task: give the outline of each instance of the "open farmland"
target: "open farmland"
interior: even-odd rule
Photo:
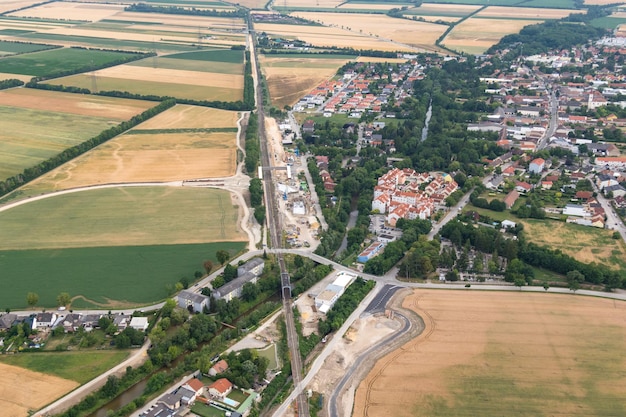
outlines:
[[[18,54],[26,53],[49,49],[53,48],[56,46],[50,45],[39,44],[25,43],[4,41],[0,41],[0,56],[4,56]]]
[[[404,307],[417,312],[426,323],[423,333],[379,361],[358,388],[355,401],[354,416],[485,416],[517,415],[522,416],[622,416],[626,408],[623,393],[626,389],[626,363],[619,355],[626,347],[624,315],[626,311],[626,302],[589,297],[537,293],[416,290],[403,303]],[[398,385],[397,381],[411,381]]]
[[[97,91],[127,91],[134,94],[164,96],[197,100],[237,101],[242,99],[243,91],[243,76],[235,74],[212,73],[209,77],[208,73],[172,69],[130,65],[122,65],[96,71],[96,79]],[[93,73],[88,74],[81,74],[54,79],[46,82],[50,84],[72,86],[83,88],[92,89],[94,78]]]
[[[569,15],[572,13],[584,13],[581,10],[565,9],[533,8],[527,7],[507,7],[491,6],[479,12],[475,17],[480,18],[500,18],[523,19],[560,19]]]
[[[272,104],[280,109],[287,105],[292,105],[318,85],[334,76],[338,68],[354,57],[346,56],[335,56],[331,55],[318,57],[314,55],[263,55],[260,61],[268,86]]]
[[[4,13],[33,5],[33,4],[40,3],[40,0],[3,0],[0,4],[0,13]]]
[[[314,3],[309,0],[284,0],[278,4],[274,6],[285,6],[288,8],[305,8],[309,9],[322,8],[334,8],[340,6],[345,1],[341,0],[316,0]]]
[[[0,373],[2,377],[0,381],[0,405],[3,415],[14,417],[24,417],[28,416],[30,411],[38,409],[50,403],[80,385],[77,382],[50,375],[46,373],[36,372],[16,366],[0,363]],[[23,389],[26,385],[29,389]]]
[[[282,37],[288,39],[298,39],[318,47],[330,47],[335,46],[341,48],[368,49],[387,51],[415,51],[415,48],[410,47],[389,42],[354,31],[350,31],[339,27],[313,26],[262,23],[254,23],[255,30],[259,32],[265,32],[274,37]]]
[[[134,62],[129,65],[167,69],[216,73],[221,74],[243,75],[244,71],[242,51],[230,50],[208,50],[210,51],[188,52],[164,56],[155,57]]]
[[[230,192],[206,188],[166,187],[125,187],[89,190],[50,197],[0,212],[0,229],[4,232],[0,250],[69,248],[76,247],[139,246],[170,244],[204,243],[219,241],[241,241],[246,238],[237,225],[238,209],[232,206]]]
[[[203,261],[209,259],[216,263],[215,252],[223,248],[233,254],[239,253],[247,245],[242,242],[221,242],[216,243],[167,245],[90,247],[82,248],[4,251],[0,251],[0,268],[6,276],[12,277],[14,285],[6,286],[0,294],[0,306],[14,309],[26,307],[25,295],[35,288],[40,300],[39,306],[56,307],[56,298],[60,291],[68,291],[73,298],[72,308],[90,308],[97,307],[105,309],[130,308],[154,303],[169,296],[174,285],[184,276],[192,280],[195,271],[201,271]]]
[[[268,2],[268,0],[238,0],[237,3],[242,6],[245,7],[252,9],[264,9],[265,6]]]
[[[95,21],[103,19],[123,11],[124,6],[120,4],[104,4],[71,2],[51,2],[53,3],[42,4],[38,6],[22,10],[9,14],[9,16],[48,19],[84,21]]]
[[[97,50],[90,50],[79,48],[62,48],[36,52],[3,58],[0,62],[0,72],[36,76],[51,76],[57,73],[78,70],[90,66],[100,66],[112,64],[116,61],[129,59],[134,54],[120,52]]]
[[[144,103],[136,101],[111,98],[98,98],[89,96],[25,89],[0,91],[0,178],[4,179],[16,174],[68,148],[97,135],[104,130],[149,108],[154,103]],[[62,111],[52,111],[58,108]]]
[[[99,184],[141,182],[157,182],[203,178],[223,177],[233,175],[236,168],[236,137],[235,112],[179,105],[162,113],[153,120],[148,120],[134,129],[103,144],[24,186],[23,191],[27,193],[57,190]]]
[[[455,4],[446,4],[424,3],[418,7],[411,7],[402,13],[412,15],[435,16],[459,17],[464,17],[477,10],[480,7],[475,5]]]
[[[206,107],[183,105],[178,104],[141,124],[138,128],[143,130],[166,129],[205,129],[234,128],[237,124],[238,116],[237,112]]]
[[[442,43],[447,47],[456,50],[469,53],[481,53],[497,43],[506,35],[519,32],[523,27],[534,24],[540,23],[544,20],[490,19],[470,18],[457,25],[446,37]]]
[[[426,50],[433,50],[435,42],[446,30],[448,26],[424,22],[420,22],[404,19],[399,19],[386,16],[367,14],[359,14],[303,12],[298,12],[293,15],[313,21],[319,21],[327,25],[338,27],[344,27],[348,28],[352,31],[408,45]]]
[[[474,5],[509,6],[518,6],[521,2],[526,7],[549,8],[575,8],[576,6],[574,0],[530,0],[523,2],[518,1],[520,0],[429,0],[428,3],[442,3],[459,4]]]

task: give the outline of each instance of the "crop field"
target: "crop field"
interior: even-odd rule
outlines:
[[[32,5],[41,2],[38,0],[3,0],[0,4],[0,13],[5,13],[9,11],[14,10]]]
[[[53,2],[22,10],[9,14],[9,16],[48,19],[87,21],[97,21],[111,16],[123,11],[125,5],[117,4],[101,4],[73,2]]]
[[[18,108],[6,106],[0,106],[0,171],[0,178],[4,179],[16,174],[70,147],[80,143],[98,134],[110,126],[110,119],[103,117],[87,117],[77,114],[35,110],[26,108]]]
[[[106,64],[122,58],[127,58],[131,54],[118,52],[97,50],[90,50],[74,48],[62,48],[49,50],[14,56],[7,57],[0,60],[0,72],[29,75],[34,76],[49,76],[60,72],[82,68],[91,63],[97,66]]]
[[[318,8],[334,8],[339,6],[345,2],[342,0],[316,0],[314,3],[309,0],[287,0],[285,1],[279,3],[281,4],[276,4],[276,6],[281,6],[285,5],[289,8],[293,7],[298,8],[298,7],[311,9]]]
[[[519,32],[523,27],[534,24],[540,23],[544,20],[490,19],[470,18],[457,25],[446,37],[442,43],[449,48],[469,53],[482,53],[494,44],[498,43],[500,39],[506,35]]]
[[[574,13],[584,13],[580,10],[564,9],[536,8],[526,7],[507,7],[491,6],[480,12],[475,16],[478,18],[500,18],[523,19],[539,19],[543,20],[554,19],[560,19]]]
[[[244,71],[242,51],[220,50],[213,50],[215,51],[189,52],[165,56],[160,56],[133,62],[128,65],[146,67],[152,67],[164,69],[181,70],[213,73],[222,74],[243,75]]]
[[[386,11],[395,8],[406,7],[410,7],[414,6],[410,3],[386,3],[382,4],[372,3],[358,3],[347,2],[340,5],[337,9],[341,9],[354,10],[352,9],[361,10],[365,9],[369,10],[373,10]]]
[[[121,362],[128,356],[128,351],[120,350],[91,350],[93,351],[71,352],[40,352],[36,354],[14,355],[3,355],[0,359],[0,364],[18,366],[34,372],[39,372],[80,383],[85,383]]]
[[[238,0],[238,4],[245,7],[252,9],[264,9],[265,6],[268,2],[268,0]]]
[[[239,30],[243,31],[246,27],[245,22],[241,18],[202,16],[184,15],[152,13],[126,12],[122,12],[114,16],[114,20],[123,21],[130,21],[136,24],[143,23],[148,23],[188,27],[194,27],[197,32],[198,27],[205,28],[232,30]]]
[[[503,6],[517,6],[523,3],[523,7],[550,8],[568,8],[572,9],[576,7],[574,0],[552,0],[548,1],[542,0],[531,0],[526,2],[521,2],[518,0],[429,0],[428,3],[444,3],[457,4],[480,5]],[[589,4],[586,0],[585,4]]]
[[[354,31],[350,31],[346,29],[341,29],[341,25],[338,27],[314,26],[291,25],[283,24],[257,23],[254,28],[260,32],[266,32],[270,35],[290,39],[298,39],[319,47],[329,47],[334,46],[342,48],[369,49],[387,51],[414,51],[414,49],[395,44]]]
[[[331,55],[320,58],[313,56],[302,57],[298,55],[294,56],[285,55],[281,56],[269,55],[263,55],[260,61],[268,86],[272,103],[276,107],[281,108],[285,105],[292,105],[322,82],[332,78],[339,67],[355,57],[345,56],[335,56]]]
[[[4,41],[0,40],[0,56],[5,56],[9,55],[25,53],[38,51],[53,48],[53,46],[51,45],[24,43]]]
[[[201,129],[224,128],[235,128],[237,124],[238,116],[237,112],[212,108],[177,104],[177,105],[163,112],[141,124],[140,128],[143,130],[166,129]]]
[[[240,241],[246,238],[237,225],[238,209],[231,204],[231,195],[228,191],[194,187],[121,187],[89,190],[49,197],[0,212],[0,228],[3,232],[3,238],[0,244],[0,251],[11,250],[119,246],[143,246],[169,244],[205,243],[219,241]]]
[[[73,298],[71,307],[76,308],[95,308],[111,309],[132,308],[162,300],[171,294],[171,287],[184,276],[193,281],[194,271],[202,271],[203,261],[209,259],[216,263],[215,252],[223,248],[233,254],[240,253],[247,244],[243,242],[220,242],[214,243],[169,245],[89,247],[82,248],[0,251],[0,268],[5,276],[12,277],[12,286],[6,286],[0,294],[0,305],[4,308],[26,308],[26,293],[34,290],[39,296],[39,306],[53,308],[56,304],[56,298],[61,291],[68,291]]]
[[[614,4],[616,3],[612,0],[584,0],[584,5],[605,5]]]
[[[154,105],[153,103],[132,100],[71,94],[29,89],[11,89],[0,91],[0,178],[4,179],[16,174],[70,147],[95,136],[112,125],[131,118]]]
[[[402,302],[404,307],[413,310],[423,318],[426,326],[422,334],[380,360],[360,385],[356,394],[353,416],[374,416],[385,415],[443,417],[458,416],[620,416],[625,413],[626,363],[619,354],[626,348],[624,315],[626,311],[626,302],[590,297],[537,293],[511,292],[416,290]],[[401,385],[397,381],[411,381]]]
[[[626,246],[622,240],[611,239],[613,231],[555,221],[525,219],[520,220],[524,225],[525,233],[533,243],[546,246],[554,249],[558,249],[582,262],[588,263],[592,262],[603,263],[613,268],[626,268]]]
[[[386,39],[424,49],[433,49],[436,40],[447,30],[447,25],[441,25],[425,22],[420,22],[403,19],[399,19],[386,16],[367,14],[324,13],[308,12],[298,12],[293,15],[314,21],[320,21],[327,25],[338,27],[346,27],[355,32],[373,36],[377,38]]]
[[[141,182],[162,182],[203,178],[213,178],[234,175],[236,167],[236,128],[195,128],[191,127],[148,130],[141,125],[135,130],[131,131],[108,142],[37,179],[22,188],[27,193],[57,190],[99,184]]]
[[[616,29],[622,25],[626,24],[626,17],[620,17],[606,16],[608,17],[597,18],[592,20],[591,23],[593,26],[602,28],[611,29]]]
[[[9,357],[8,354],[4,356],[0,362],[0,374],[3,376],[0,379],[0,405],[3,415],[14,417],[28,417],[30,411],[38,409],[50,403],[79,386],[77,382],[50,375],[46,373],[36,372],[16,366],[9,365],[4,363]],[[32,355],[12,355],[10,357],[27,356],[34,356]],[[27,385],[28,389],[24,389]]]
[[[477,10],[480,7],[475,5],[455,4],[447,4],[423,3],[422,6],[410,8],[402,13],[404,14],[411,15],[434,16],[456,17],[461,18]]]
[[[242,99],[243,91],[243,75],[218,73],[213,73],[209,76],[205,73],[194,71],[138,66],[127,64],[96,71],[96,77],[97,91],[126,91],[137,94],[166,96],[189,99],[204,100],[236,101]],[[45,82],[50,84],[71,86],[92,89],[94,78],[93,73],[74,75],[55,79]]]

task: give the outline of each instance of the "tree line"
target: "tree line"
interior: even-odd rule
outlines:
[[[204,9],[198,9],[194,7],[189,8],[185,7],[171,6],[156,6],[143,3],[135,3],[126,7],[125,11],[149,13],[158,13],[184,15],[206,16],[219,17],[225,17],[229,18],[236,17],[246,18],[247,12],[243,9],[238,9],[231,11],[211,9],[212,10]]]
[[[69,161],[103,143],[168,109],[176,104],[175,100],[171,99],[162,102],[156,106],[149,109],[133,117],[128,121],[123,122],[102,132],[96,136],[84,142],[66,149],[60,153],[32,167],[27,168],[21,173],[0,182],[0,196],[4,195],[14,190],[28,182],[36,178]]]

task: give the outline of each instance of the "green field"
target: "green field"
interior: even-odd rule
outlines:
[[[19,173],[26,168],[31,167],[71,146],[78,144],[98,134],[111,126],[111,120],[105,117],[91,117],[75,114],[28,109],[4,106],[0,106],[0,179],[4,179]]]
[[[241,241],[246,237],[237,230],[238,209],[232,206],[229,191],[192,187],[122,187],[90,190],[56,196],[28,203],[0,213],[0,228],[2,235],[0,250],[56,249],[65,248],[203,243],[221,241]]]
[[[91,47],[95,47],[117,49],[124,49],[148,52],[156,50],[160,52],[173,52],[192,51],[197,50],[197,46],[177,43],[155,42],[150,42],[112,39],[110,38],[52,34],[43,32],[41,33],[28,33],[20,36],[26,40],[38,40],[49,41],[70,42],[74,44],[86,45]]]
[[[220,410],[216,408],[202,403],[198,401],[192,406],[191,411],[196,414],[202,417],[225,417],[225,412]]]
[[[224,87],[220,87],[200,86],[188,84],[164,83],[160,82],[135,80],[107,77],[97,77],[97,84],[98,91],[127,91],[134,94],[165,96],[179,98],[197,100],[205,100],[234,101],[241,100],[243,95],[243,89]],[[82,88],[92,89],[93,79],[92,75],[81,74],[59,78],[47,82],[47,83],[59,85],[74,86]],[[204,74],[197,74],[200,76]]]
[[[277,364],[276,344],[272,343],[271,345],[265,348],[261,349],[255,349],[260,357],[264,357],[268,359],[269,363],[267,369],[272,370],[280,368],[278,362]]]
[[[8,355],[4,355],[0,356],[0,362],[10,365],[16,366],[34,371],[57,376],[66,379],[75,381],[81,384],[85,383],[123,361],[128,355],[129,351],[111,350],[101,350],[88,352],[83,351],[79,352],[56,352],[52,353],[40,352],[32,354]]]
[[[50,45],[27,43],[4,41],[0,41],[0,55],[7,55],[27,53],[49,49],[56,48],[56,46]]]
[[[533,7],[540,8],[575,8],[575,4],[574,0],[530,0],[526,1],[518,0],[428,0],[428,3],[440,3],[459,4],[478,5],[501,6]]]
[[[218,264],[215,257],[216,250],[225,249],[234,254],[242,251],[246,245],[241,242],[223,242],[217,243],[178,245],[133,246],[9,251],[0,251],[0,267],[3,279],[3,289],[0,293],[0,308],[26,308],[26,293],[35,291],[39,296],[39,307],[52,308],[56,306],[56,298],[60,292],[68,292],[73,297],[80,296],[72,301],[72,308],[90,308],[119,309],[151,304],[162,300],[170,295],[169,289],[184,276],[193,281],[194,271],[202,271],[203,261],[209,259]]]
[[[202,61],[231,63],[236,64],[243,64],[244,60],[244,55],[242,50],[210,50],[208,51],[187,52],[168,56],[168,58]]]
[[[48,76],[66,71],[73,71],[90,65],[99,67],[121,59],[127,59],[131,54],[127,53],[108,51],[80,49],[76,48],[62,48],[9,57],[0,60],[0,72],[18,74],[37,76]]]
[[[159,57],[143,59],[129,64],[134,66],[162,68],[213,73],[234,74],[243,75],[244,71],[243,63],[213,62],[207,62],[206,60],[174,59],[179,55],[171,55],[166,57]]]
[[[626,18],[619,18],[613,17],[607,16],[609,17],[596,18],[591,21],[591,25],[596,27],[608,29],[615,29],[621,25],[626,24]]]

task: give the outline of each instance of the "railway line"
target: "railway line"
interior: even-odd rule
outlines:
[[[250,55],[254,61],[253,70],[255,81],[255,96],[257,107],[258,125],[264,192],[267,214],[266,218],[270,239],[269,246],[273,249],[282,248],[282,236],[281,217],[277,203],[277,196],[272,175],[270,152],[265,129],[265,117],[262,87],[260,80],[261,72],[255,46],[255,33],[250,27],[248,45],[250,49]],[[281,283],[283,303],[283,308],[286,324],[287,339],[290,355],[294,390],[298,393],[297,402],[297,417],[308,417],[310,414],[308,406],[308,400],[301,385],[302,377],[302,363],[299,348],[299,342],[292,309],[290,277],[282,253],[277,253],[281,276]]]

